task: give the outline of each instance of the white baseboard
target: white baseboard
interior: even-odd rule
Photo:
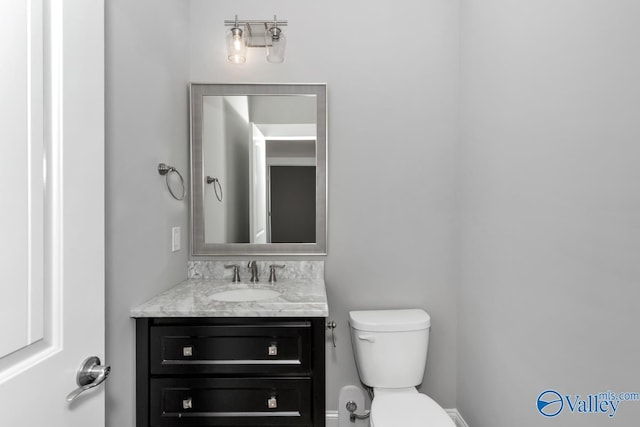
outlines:
[[[452,409],[447,409],[445,410],[447,413],[452,419],[456,425],[456,427],[469,427],[465,420],[464,420],[462,416],[456,408]]]
[[[326,411],[326,427],[339,427],[339,417],[337,409],[336,411]]]
[[[444,409],[447,413],[452,419],[456,425],[456,427],[469,427],[465,420],[462,417],[458,410],[454,408],[455,409]],[[338,411],[326,411],[326,427],[339,427],[339,418]],[[366,425],[368,426],[368,421]]]

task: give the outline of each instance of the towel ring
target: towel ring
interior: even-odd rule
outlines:
[[[216,178],[207,175],[206,180],[207,184],[212,184],[213,182],[214,187],[214,191],[217,199],[221,202],[222,202],[223,196],[222,188],[219,180]]]
[[[158,166],[158,170],[159,174],[165,176],[165,182],[168,190],[174,199],[179,200],[179,201],[184,199],[186,192],[183,178],[179,171],[175,167],[161,163]],[[179,197],[175,194],[169,182],[169,178],[172,173],[176,173],[179,178],[182,189],[182,193]]]

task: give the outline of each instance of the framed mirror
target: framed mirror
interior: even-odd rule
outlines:
[[[191,123],[191,253],[195,256],[222,255],[326,255],[327,181],[327,105],[325,84],[194,84],[190,84]]]

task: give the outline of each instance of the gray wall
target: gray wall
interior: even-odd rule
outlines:
[[[327,82],[329,86],[329,254],[326,258],[326,279],[332,319],[338,321],[338,349],[328,348],[328,409],[336,409],[337,392],[344,384],[358,384],[347,328],[347,313],[351,309],[418,306],[432,314],[432,338],[424,390],[446,407],[458,407],[472,427],[530,426],[544,422],[535,409],[535,397],[545,388],[581,395],[602,391],[639,391],[636,376],[640,347],[631,328],[638,323],[637,310],[640,244],[639,140],[640,82],[638,3],[630,1],[556,1],[460,0],[461,51],[458,46],[458,2],[449,0],[352,2],[332,0],[303,5],[289,0],[267,5],[257,0],[231,1],[113,0],[106,2],[107,99],[107,357],[114,369],[107,388],[109,426],[132,426],[134,413],[133,322],[128,317],[129,309],[186,277],[188,205],[171,199],[155,169],[159,161],[173,163],[187,176],[188,165],[186,84],[189,80],[219,82]],[[249,18],[279,16],[290,20],[287,61],[281,65],[267,64],[260,50],[251,50],[247,64],[237,67],[225,61],[222,21],[237,15]],[[405,45],[394,37],[364,36],[354,31],[396,28],[415,20],[419,28]],[[640,414],[640,403],[623,403],[610,425],[633,425]],[[605,422],[600,415],[564,415],[558,421],[564,426],[596,426]],[[183,251],[170,253],[170,226],[183,226]],[[462,124],[457,123],[458,89],[461,93]]]
[[[536,412],[537,394],[550,387],[566,394],[586,394],[604,391],[639,391],[638,370],[640,343],[637,337],[640,266],[640,119],[640,24],[640,3],[632,1],[558,0],[517,1],[507,0],[462,0],[461,30],[462,116],[459,176],[461,187],[458,264],[460,268],[458,408],[472,427],[497,427],[551,425],[574,426],[635,426],[640,418],[640,402],[623,402],[613,420],[601,415],[572,415],[564,412],[552,422]]]
[[[452,276],[453,155],[457,125],[458,10],[456,1],[379,0],[375,2],[330,0],[303,4],[290,0],[267,3],[259,0],[233,1],[191,0],[191,81],[208,82],[328,82],[329,109],[329,235],[325,277],[329,299],[330,317],[338,323],[336,349],[327,348],[327,408],[337,409],[338,390],[345,384],[359,384],[348,334],[347,315],[349,310],[371,308],[422,307],[432,315],[432,337],[424,390],[445,407],[456,407],[456,288]],[[246,64],[239,66],[226,62],[223,21],[237,15],[244,19],[272,17],[274,13],[287,20],[288,52],[284,65],[266,63],[263,50],[251,49]],[[407,43],[398,42],[401,33],[395,29],[416,24],[419,29],[411,32]]]
[[[226,97],[223,103],[224,135],[226,171],[226,179],[223,183],[223,201],[225,196],[228,197],[226,217],[227,238],[225,242],[234,243],[250,243],[250,237],[250,212],[249,187],[251,137],[248,109],[248,97],[233,97]]]
[[[224,112],[224,98],[219,96],[207,96],[203,98],[202,131],[202,148],[203,168],[205,175],[220,179],[220,186],[227,185],[227,179],[226,144],[216,144],[215,141],[225,141]],[[223,189],[222,200],[218,200],[213,184],[203,184],[203,196],[204,222],[205,241],[222,243],[229,242],[227,222],[227,214],[229,198],[225,198]]]
[[[316,124],[317,114],[316,106],[317,104],[315,96],[271,96],[262,95],[249,97],[249,116],[251,121],[258,124]]]
[[[188,70],[188,3],[171,0],[110,0],[105,2],[106,13],[106,290],[107,360],[113,369],[107,384],[107,425],[121,427],[134,426],[134,322],[129,317],[129,309],[186,278],[188,222],[187,200],[180,202],[172,199],[165,187],[164,178],[157,173],[157,163],[164,162],[174,165],[188,180],[188,115],[187,96]],[[182,226],[182,252],[171,253],[171,226]]]

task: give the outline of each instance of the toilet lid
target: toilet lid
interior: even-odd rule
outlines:
[[[445,410],[441,407],[432,399],[426,395],[420,393],[410,394],[386,395],[374,397],[371,408],[371,427],[378,427],[455,427],[455,424]]]

